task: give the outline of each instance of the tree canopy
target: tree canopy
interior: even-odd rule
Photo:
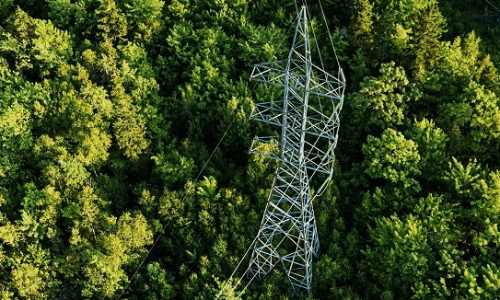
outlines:
[[[253,104],[282,99],[281,89],[247,81],[253,64],[286,58],[297,12],[293,1],[243,0],[1,0],[0,5],[0,299],[213,299],[220,293],[222,299],[236,299],[242,288],[224,284],[255,237],[278,162],[247,154],[252,139],[257,133],[273,135],[275,128],[248,120]],[[322,252],[314,264],[313,299],[498,299],[500,295],[500,78],[497,68],[500,64],[500,12],[486,1],[458,0],[325,0],[308,3],[320,51],[330,48],[330,39],[320,11],[324,10],[332,38],[348,82],[336,155],[335,175],[324,194],[315,201],[315,212]],[[292,299],[294,295],[283,272],[276,268],[261,283],[249,285],[242,299]],[[325,51],[324,61],[326,70],[337,70],[336,56]]]

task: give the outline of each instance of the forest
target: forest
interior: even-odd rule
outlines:
[[[254,104],[283,98],[283,90],[248,80],[254,64],[286,58],[292,42],[297,0],[0,0],[0,299],[216,299],[237,299],[243,287],[227,281],[257,233],[278,162],[248,153],[252,139],[259,134],[275,134],[276,128],[248,119]],[[500,299],[500,72],[500,2],[493,0],[307,0],[318,43],[324,54],[325,68],[335,71],[337,66],[321,11],[323,7],[339,61],[348,79],[336,152],[335,174],[324,194],[313,202],[322,254],[313,264],[313,294],[307,299]],[[263,281],[250,284],[240,299],[297,299],[282,269],[276,268]]]

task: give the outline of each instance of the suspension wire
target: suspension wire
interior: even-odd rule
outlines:
[[[257,235],[250,246],[247,250],[244,256],[240,261],[237,267],[231,276],[226,282],[226,283],[221,290],[215,299],[219,299],[223,289],[225,288],[230,281],[249,252],[252,248],[259,236]],[[258,274],[258,272],[256,272],[253,276],[248,282],[242,291],[238,295],[239,298],[245,292],[248,287]],[[239,285],[241,282],[244,275],[247,274],[248,270],[250,269],[250,265],[249,265],[243,274],[243,275],[232,289],[231,291],[235,291],[235,290]],[[273,229],[273,234],[267,237],[266,242],[267,243],[268,243],[273,235],[277,230],[277,228]],[[284,236],[278,244],[277,244],[275,248],[278,248],[285,239],[285,237]],[[289,190],[290,186],[288,186],[284,191],[285,195],[288,190]],[[289,207],[286,213],[289,213],[290,211],[293,207]],[[299,174],[295,174],[293,178],[294,181],[298,175]],[[317,169],[314,171],[312,177],[316,173]],[[301,215],[305,214],[301,211]],[[270,192],[269,198],[271,197],[271,193]],[[278,172],[279,168],[278,168],[276,172]],[[293,229],[289,229],[289,231],[291,230]]]
[[[313,24],[312,20],[310,21],[311,27],[311,28],[315,41],[316,46],[320,60],[322,69],[325,70],[324,61],[323,61],[317,37],[315,33]],[[328,31],[328,35],[330,39],[333,50],[335,54],[336,60],[339,66],[340,68],[340,66],[335,49],[333,45],[333,41],[331,37],[331,35],[326,19],[321,2],[321,0],[318,0],[320,6],[324,21]],[[310,17],[311,15],[308,4],[307,5],[307,0],[304,0],[305,5],[307,10],[307,13]],[[317,197],[321,196],[323,193],[325,189],[323,187],[323,191],[318,191],[318,192],[313,198],[313,200]],[[317,95],[318,100],[320,105],[320,107],[322,107],[321,100],[319,96]],[[319,135],[314,143],[314,146],[319,140],[320,138]],[[320,167],[318,167],[310,178],[312,178],[318,169]],[[323,162],[325,158],[323,157],[320,162]],[[324,118],[324,116],[321,117]]]
[[[216,298],[218,300],[222,292],[230,282],[236,273],[248,254],[255,244],[259,236],[257,235],[247,249],[244,255],[240,260],[235,269],[229,278],[219,292]],[[233,287],[231,291],[233,292],[238,287],[241,282],[243,278],[250,268],[250,264],[238,281]],[[242,295],[250,284],[255,278],[258,273],[257,271],[252,278],[248,282],[242,291],[238,296],[239,297]],[[288,34],[295,24],[299,17],[298,14],[293,23],[292,23],[286,34],[287,36]],[[272,194],[269,194],[268,200],[266,206],[266,211],[269,205],[269,200]],[[281,42],[277,49],[279,49],[286,38],[286,36]],[[276,176],[273,181],[273,187],[276,180]],[[289,186],[288,186],[284,193],[288,192]],[[264,216],[261,221],[261,225],[263,224]],[[279,167],[278,167],[275,174],[277,174]],[[266,241],[269,242],[269,236]],[[290,211],[291,207],[287,210]],[[273,233],[278,229],[276,228]],[[297,175],[296,173],[294,180]],[[278,244],[281,244],[282,240],[281,242]],[[295,3],[296,5],[296,0]]]
[[[215,299],[219,299],[223,289],[227,286],[244,260],[254,245],[258,238],[258,234],[248,248],[243,257],[240,261],[230,277],[226,282],[223,287],[219,292],[219,293]],[[231,291],[233,292],[238,287],[242,280],[243,276],[247,273],[250,268],[250,264],[245,271]],[[238,296],[239,298],[244,293],[250,284],[255,278],[258,273],[257,271],[252,278],[248,282],[244,288]],[[266,242],[267,244],[273,235],[277,230],[277,228],[275,228],[272,234],[267,237]],[[317,172],[319,168],[315,168],[313,172],[309,178],[312,178]],[[275,248],[278,248],[285,239],[284,236]],[[291,186],[287,186],[287,187],[283,193],[286,194],[290,187]],[[321,195],[316,195],[311,198],[311,202],[317,197]],[[292,208],[291,205],[285,213],[289,213]],[[298,174],[295,174],[292,180],[294,180],[297,178]],[[315,143],[317,143],[319,138],[318,136]],[[301,215],[305,214],[302,210]],[[268,201],[271,196],[271,192],[268,199]],[[279,168],[275,171],[278,172]],[[277,179],[275,177],[274,181]],[[268,203],[266,207],[267,210]],[[274,182],[273,185],[274,187]]]
[[[329,38],[331,43],[332,48],[334,52],[337,63],[340,68],[340,65],[336,50],[335,49],[331,33],[326,19],[322,4],[321,0],[318,0],[322,15],[327,29]]]
[[[155,239],[153,244],[148,251],[136,269],[131,277],[128,281],[127,284],[118,297],[114,298],[117,300],[121,299],[123,295],[128,288],[142,266],[165,232],[174,218],[178,210],[177,206],[173,211],[170,219],[167,223],[162,229],[158,237]],[[215,147],[194,180],[193,184],[197,183],[198,180],[201,175],[212,158],[234,123],[238,115],[238,110],[240,106],[238,104],[234,117]],[[277,49],[279,49],[286,39],[286,37],[292,28],[295,22],[293,22],[289,28],[285,36],[281,41]],[[180,202],[182,204],[185,200],[188,194],[186,192]],[[249,93],[252,94],[257,86],[257,81]],[[235,270],[228,281],[232,278],[237,269]],[[257,238],[257,236],[252,243],[253,245]],[[246,256],[251,247],[250,247],[245,255]],[[243,258],[240,262],[240,265],[243,260]]]
[[[220,297],[222,292],[230,282],[231,280],[234,276],[236,272],[239,268],[242,263],[255,243],[258,237],[259,236],[256,236],[246,251],[243,257],[239,262],[235,269],[229,278],[225,283],[221,289],[220,289],[219,293],[216,297],[216,299],[220,299],[218,298]],[[249,265],[247,269],[245,272],[241,278],[240,276],[240,278],[236,284],[232,289],[231,291],[233,291],[238,287],[241,282],[243,277],[247,272],[250,267]],[[250,281],[250,282],[253,281],[253,277]]]
[[[308,19],[313,35],[320,60],[322,69],[324,70],[325,68],[322,57],[318,42],[313,25],[313,23],[311,19]],[[306,9],[306,16],[307,14],[310,18],[311,16],[311,15],[308,4],[307,5],[307,0],[304,0],[305,5]]]
[[[245,286],[241,293],[236,297],[240,298],[241,298],[241,297],[251,283],[255,278],[257,276],[258,272],[255,272],[255,273]],[[249,265],[248,270],[250,267]],[[240,281],[241,283],[241,278]],[[234,292],[234,289],[233,290]]]
[[[297,3],[297,0],[294,0],[294,3],[297,15],[298,15],[299,11]]]
[[[484,0],[498,11],[500,12],[500,9],[498,8],[487,0]]]
[[[280,43],[276,49],[279,49],[287,38],[287,37],[291,30],[294,26],[296,21],[297,21],[299,17],[298,14],[294,21],[289,27],[286,33],[284,38],[282,39]]]
[[[152,251],[171,223],[175,216],[178,210],[177,206],[173,211],[170,219],[164,227],[140,263],[116,300],[120,299],[128,288],[142,266],[149,256]],[[222,136],[192,183],[197,183],[199,178],[212,158],[234,123],[238,115],[238,107],[232,120]],[[219,298],[220,294],[234,276],[243,261],[256,241],[259,236],[256,236],[228,280],[219,293],[217,299]],[[339,63],[336,51],[333,45],[333,41],[331,35],[321,3],[321,0],[318,0],[320,5],[323,16],[335,55],[338,64]],[[311,25],[322,67],[324,68],[324,66],[316,36],[311,21]],[[249,281],[238,297],[242,295],[258,273],[256,273]],[[305,4],[307,12],[310,16],[309,8],[306,0],[302,2]],[[241,282],[242,278],[241,277],[237,284],[233,287],[232,291],[234,291]],[[181,200],[181,204],[184,202],[188,195],[186,192]],[[297,0],[294,0],[296,11],[298,12]],[[295,22],[291,24],[291,25],[286,34],[287,36]],[[281,46],[286,38],[286,36],[280,43],[277,49]],[[257,82],[250,92],[252,94],[257,85]],[[315,169],[311,177],[314,176],[318,169]],[[284,238],[279,242],[278,246],[286,239]],[[288,191],[289,187],[286,188],[285,193]],[[246,273],[250,267],[250,265],[245,272]],[[290,211],[290,207],[288,211]]]
[[[244,289],[242,291],[238,296],[239,297],[243,294],[250,284],[255,278],[258,273],[259,272],[256,272],[246,285]],[[272,234],[268,237],[267,238],[266,243],[268,243],[275,232],[276,232],[277,228],[275,228]],[[286,237],[283,237],[279,243],[277,244],[275,248],[279,248],[279,247]],[[311,176],[312,177],[314,176],[318,169],[316,168]],[[290,187],[290,186],[288,186],[284,192],[285,195]],[[285,212],[289,213],[292,208],[292,206]],[[299,216],[303,216],[305,212],[303,210]],[[251,267],[249,266],[243,275],[245,275],[248,270]],[[294,180],[298,175],[299,174],[295,174],[293,178]],[[234,291],[238,285],[235,285],[232,291]],[[256,241],[258,236],[254,239],[254,243]],[[241,277],[238,283],[239,284],[240,283],[242,278]],[[287,231],[289,232],[294,228],[292,228]],[[217,299],[219,299],[220,293],[217,297]],[[315,198],[315,197],[311,199],[312,202]],[[247,251],[248,254],[249,249],[250,251],[251,246]]]
[[[247,249],[244,255],[240,260],[236,267],[231,275],[228,280],[226,280],[224,285],[217,296],[216,297],[218,300],[222,292],[230,282],[246,257],[251,249],[253,248],[259,236],[258,234]],[[231,290],[231,292],[234,292],[241,282],[243,278],[250,268],[250,264],[243,274],[239,279],[238,281]],[[265,211],[269,206],[269,199],[271,198],[271,194],[270,194],[267,201]],[[273,187],[276,181],[276,175],[275,176],[273,180]],[[264,221],[264,216],[263,216],[260,223],[262,225]],[[251,278],[250,282],[252,282],[255,277],[255,275]],[[278,173],[279,168],[276,169],[276,174]],[[240,295],[245,291],[248,284],[247,285],[243,291]]]
[[[178,210],[178,207],[176,207],[171,214],[171,217],[158,236],[154,241],[153,245],[150,248],[134,272],[132,276],[128,281],[127,284],[120,294],[115,300],[120,300],[124,293],[130,285],[132,281],[150,254],[157,244],[159,240],[163,235],[170,224],[174,218]],[[199,178],[212,158],[234,123],[238,115],[238,110],[242,106],[238,105],[234,116],[232,120],[222,136],[208,158],[194,180],[193,184],[197,183]],[[182,205],[189,194],[186,192],[180,202]],[[254,87],[250,92],[251,94],[256,85]]]

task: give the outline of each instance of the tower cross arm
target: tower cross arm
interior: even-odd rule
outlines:
[[[336,77],[325,71],[315,65],[312,65],[312,73],[309,79],[309,86],[307,89],[304,83],[306,82],[307,76],[302,69],[302,65],[293,63],[288,69],[287,66],[288,60],[282,60],[273,62],[256,64],[249,79],[267,83],[283,87],[293,88],[297,91],[306,92],[320,96],[340,100],[343,96],[345,85],[345,79],[342,69],[339,69],[339,75]]]

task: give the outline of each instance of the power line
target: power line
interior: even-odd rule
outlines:
[[[170,219],[159,234],[150,248],[136,269],[124,288],[120,294],[116,299],[119,300],[123,295],[128,288],[140,269],[147,259],[152,251],[156,246],[159,240],[163,235],[171,223],[178,211],[178,208],[175,208],[172,213]],[[236,112],[231,122],[225,131],[223,135],[208,158],[205,162],[202,168],[192,183],[196,183],[222,142],[226,136],[228,132],[234,123],[238,115],[238,107]],[[319,0],[319,2],[325,23],[326,24],[331,43],[338,63],[337,55],[332,40],[330,31],[328,27],[321,3],[321,1]],[[232,278],[237,269],[248,253],[251,247],[249,248],[233,273],[230,278]],[[257,274],[257,272],[250,281],[245,287],[243,291],[240,295],[244,292],[250,283],[254,279]],[[185,193],[181,201],[182,205],[187,197],[188,193]],[[307,1],[305,0],[302,2],[304,3],[308,13]],[[280,47],[283,42],[286,38],[286,36],[281,42],[278,48]],[[288,30],[287,35],[293,26],[293,23]],[[315,38],[317,47],[319,53],[319,46]],[[322,68],[323,66],[324,68],[322,59],[320,56]],[[254,244],[257,238],[257,236],[252,243],[252,245]],[[251,92],[252,93],[256,86],[255,84]],[[296,9],[298,9],[296,1],[295,2]],[[241,277],[240,280],[236,286],[233,289],[241,282]],[[314,30],[313,30],[313,34],[315,37]],[[313,172],[316,173],[317,169]],[[225,283],[227,284],[229,280]]]
[[[172,213],[169,221],[163,228],[159,235],[155,240],[153,244],[150,248],[141,262],[134,272],[132,276],[127,283],[127,284],[120,294],[116,299],[117,300],[121,299],[121,298],[144,263],[152,251],[155,247],[159,240],[165,232],[165,231],[169,226],[171,222],[174,218],[177,211],[177,207]],[[224,139],[230,129],[234,123],[237,117],[238,113],[238,108],[240,107],[239,105],[231,122],[225,131],[223,135],[207,160],[193,182],[196,183],[209,162]],[[288,29],[284,38],[280,42],[277,49],[278,50],[287,38],[288,34],[293,27],[293,22]],[[258,84],[256,82],[250,91],[250,94],[252,94]],[[185,194],[181,201],[181,204],[186,200],[187,194]]]
[[[340,64],[338,58],[333,42],[332,36],[327,22],[325,14],[323,8],[321,0],[318,0],[319,4],[322,14],[324,20],[328,33],[328,34],[335,56],[338,65],[340,68]]]
[[[484,0],[498,11],[500,12],[500,9],[498,8],[487,0]]]
[[[144,257],[139,265],[134,272],[132,276],[128,281],[127,284],[120,294],[115,300],[119,300],[130,285],[132,281],[150,254],[157,244],[159,240],[163,235],[178,211],[177,206],[173,211],[170,219],[167,223],[162,229],[162,230]],[[241,105],[238,105],[234,116],[231,122],[225,131],[223,135],[211,153],[209,157],[205,162],[202,168],[192,183],[197,183],[199,178],[212,158],[218,148],[226,136],[228,132],[234,123],[238,115],[238,111]],[[182,205],[187,197],[188,193],[185,193],[181,201]],[[256,85],[254,87],[251,91],[252,92]]]

